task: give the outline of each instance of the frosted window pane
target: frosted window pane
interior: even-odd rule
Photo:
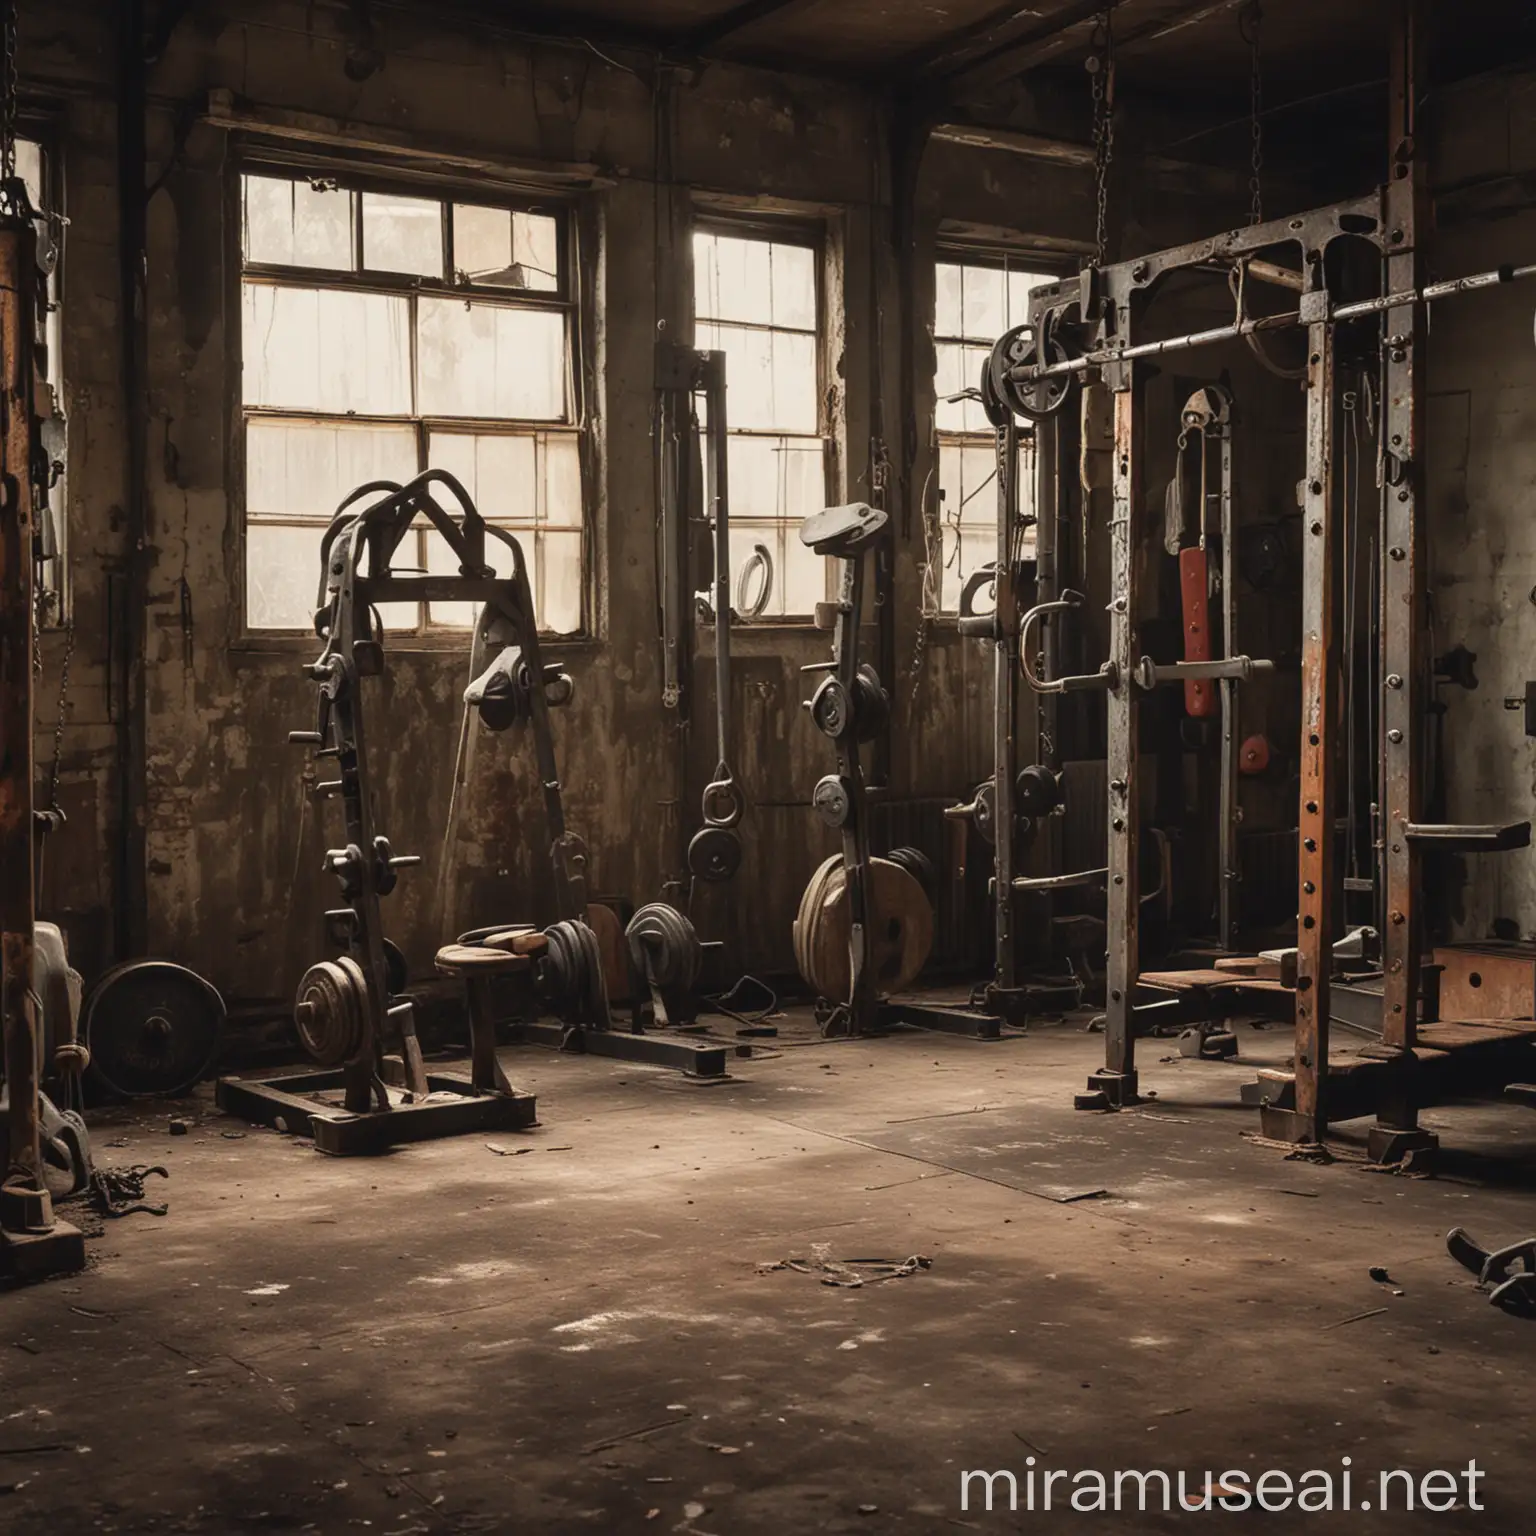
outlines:
[[[540,629],[565,634],[580,632],[582,619],[582,537],[579,532],[549,531],[538,535],[538,582],[536,608]],[[531,540],[524,535],[524,551],[528,551]]]
[[[409,305],[405,297],[247,283],[243,290],[243,397],[246,404],[341,414],[403,415],[410,411],[409,362]]]
[[[16,173],[24,182],[33,208],[44,210],[48,205],[43,186],[41,146],[35,142],[19,138],[14,141]]]
[[[409,427],[336,426],[255,419],[246,422],[246,505],[248,513],[307,517],[329,520],[344,497],[364,483],[382,479],[401,484],[415,476],[417,464],[415,434]]]
[[[320,577],[321,527],[292,527],[253,525],[246,530],[246,617],[249,628],[261,630],[311,630]]]
[[[730,437],[728,449],[731,518],[735,519],[785,519],[797,530],[799,523],[826,505],[824,446],[819,438]]]
[[[993,341],[1007,328],[1006,291],[1005,276],[1002,270],[968,265],[964,268],[962,298],[963,326],[960,334],[969,339]]]
[[[537,291],[556,291],[559,285],[559,232],[557,220],[550,216],[517,212],[512,215],[513,239],[513,260],[520,269],[521,286]]]
[[[935,336],[958,338],[963,335],[962,296],[962,266],[952,263],[938,263],[936,270],[936,307]]]
[[[1054,282],[1056,278],[1044,274],[1013,271],[1008,274],[1008,328],[1028,321],[1028,296],[1034,288]]]
[[[727,353],[727,420],[733,430],[773,430],[813,433],[818,428],[816,346],[814,336],[707,324],[696,328],[699,348]]]
[[[406,273],[439,278],[443,277],[442,210],[439,202],[399,196],[363,193],[361,197],[363,234],[363,267],[368,270]]]
[[[460,562],[456,552],[434,527],[425,529],[426,569],[433,575],[460,575]],[[472,602],[436,602],[428,605],[431,624],[459,628],[472,628],[476,620],[480,605]],[[486,560],[497,576],[508,577],[514,572],[513,552],[499,539],[488,535],[486,541]]]
[[[565,417],[565,320],[559,312],[423,297],[418,310],[418,406],[424,414],[502,419],[557,420]]]
[[[351,270],[353,266],[352,218],[353,194],[340,190],[317,190],[307,182],[256,176],[243,177],[245,208],[245,255],[248,262],[279,265],[296,265],[329,270]]]
[[[733,321],[809,330],[816,327],[816,258],[813,248],[751,238],[737,238],[700,231],[694,238],[696,320]]]
[[[553,527],[581,528],[583,522],[583,506],[580,449],[576,437],[550,435],[544,441],[545,473],[544,500],[540,520]]]
[[[461,482],[483,516],[490,520],[503,519],[533,523],[536,507],[536,450],[533,436],[489,435],[435,432],[429,444],[429,465],[447,470]]]
[[[792,526],[786,528],[783,543],[784,558],[781,564],[779,590],[776,601],[780,615],[805,618],[814,612],[815,604],[827,599],[827,560],[807,548],[799,539],[797,529]]]
[[[771,316],[771,267],[768,242],[728,237],[702,231],[694,235],[695,279],[695,318],[769,323]]]
[[[995,531],[997,519],[996,453],[990,442],[978,445],[966,444],[954,450],[960,460],[960,521],[968,527],[979,527]]]
[[[816,291],[815,252],[807,247],[775,243],[770,247],[772,266],[772,324],[809,331],[816,327]]]
[[[939,431],[991,433],[992,429],[978,400],[949,401],[945,398],[966,389],[978,388],[990,355],[990,347],[962,346],[956,343],[940,343],[936,349],[935,393],[937,397],[935,421]]]
[[[507,270],[512,264],[512,216],[509,210],[457,204],[452,210],[455,274],[472,282],[515,284]]]

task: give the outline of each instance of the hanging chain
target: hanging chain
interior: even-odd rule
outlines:
[[[1108,236],[1107,224],[1109,175],[1113,157],[1114,107],[1113,93],[1114,52],[1111,10],[1105,9],[1093,35],[1096,51],[1090,54],[1085,66],[1090,74],[1093,112],[1093,143],[1095,162],[1095,198],[1096,202],[1095,265],[1102,266],[1107,258]]]
[[[3,33],[3,77],[0,81],[3,98],[0,102],[0,179],[9,182],[16,177],[17,109],[19,90],[17,59],[18,47],[18,21],[16,0],[4,0]]]
[[[1239,22],[1241,33],[1250,46],[1251,62],[1251,130],[1250,223],[1255,226],[1263,222],[1262,185],[1263,152],[1262,139],[1262,72],[1261,57],[1262,7],[1258,0],[1254,0],[1240,15]]]
[[[75,645],[75,627],[72,620],[65,626],[65,643],[61,666],[61,672],[54,732],[52,764],[50,771],[47,810],[58,811],[58,791],[61,771],[63,739],[64,735],[71,662]]]

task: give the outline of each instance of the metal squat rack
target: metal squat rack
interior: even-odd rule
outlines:
[[[1138,866],[1138,705],[1156,687],[1214,679],[1230,686],[1269,664],[1238,656],[1158,666],[1139,654],[1140,552],[1144,539],[1144,364],[1154,358],[1273,330],[1302,328],[1306,335],[1306,465],[1297,493],[1303,521],[1300,805],[1293,1095],[1264,1107],[1265,1133],[1295,1142],[1318,1142],[1328,1125],[1330,987],[1336,904],[1335,843],[1339,521],[1335,478],[1336,356],[1339,330],[1351,322],[1379,320],[1383,412],[1380,627],[1382,832],[1378,875],[1385,909],[1380,1058],[1385,1069],[1370,1146],[1379,1159],[1397,1159],[1435,1139],[1418,1126],[1416,1034],[1420,1013],[1422,934],[1420,855],[1426,845],[1453,851],[1493,851],[1528,845],[1529,822],[1476,826],[1426,824],[1422,819],[1422,735],[1428,702],[1425,527],[1422,512],[1425,309],[1438,300],[1536,275],[1536,263],[1424,285],[1425,186],[1415,115],[1423,64],[1411,26],[1398,26],[1392,48],[1393,151],[1389,184],[1366,196],[1081,273],[1080,277],[1033,290],[1028,325],[999,340],[984,383],[1010,411],[1039,418],[1061,410],[1074,380],[1093,371],[1114,393],[1110,657],[1096,674],[1043,680],[1025,674],[1037,692],[1095,691],[1104,694],[1108,728],[1107,998],[1105,1067],[1090,1078],[1088,1100],[1119,1107],[1137,1101]],[[1260,317],[1238,312],[1230,324],[1162,339],[1142,340],[1148,303],[1171,273],[1235,269],[1298,293],[1295,307]],[[1353,241],[1374,250],[1382,290],[1375,296],[1345,299],[1337,250]],[[1024,623],[1079,606],[1075,593],[1044,601]]]

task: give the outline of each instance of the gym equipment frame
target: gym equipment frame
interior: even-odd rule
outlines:
[[[1426,843],[1457,851],[1495,851],[1529,844],[1529,822],[1489,826],[1429,825],[1422,822],[1421,768],[1426,699],[1425,536],[1423,515],[1423,381],[1426,305],[1446,297],[1536,275],[1536,265],[1509,267],[1424,286],[1421,238],[1427,231],[1423,139],[1416,118],[1423,78],[1422,34],[1413,0],[1401,0],[1395,21],[1391,61],[1391,176],[1387,185],[1366,196],[1099,268],[1031,293],[1027,346],[995,347],[985,382],[1010,409],[1035,417],[1062,408],[1074,377],[1095,369],[1115,395],[1110,659],[1096,676],[1055,680],[1055,688],[1102,690],[1108,713],[1109,889],[1105,1068],[1090,1079],[1088,1099],[1119,1107],[1137,1102],[1135,986],[1138,978],[1138,709],[1141,695],[1158,686],[1201,678],[1241,679],[1260,665],[1245,658],[1157,666],[1137,653],[1141,597],[1137,556],[1144,536],[1144,365],[1149,359],[1270,330],[1301,327],[1306,333],[1306,466],[1299,493],[1303,524],[1299,886],[1293,1098],[1263,1106],[1265,1133],[1298,1143],[1320,1141],[1329,1121],[1329,1000],[1336,892],[1334,723],[1338,716],[1335,442],[1337,332],[1348,322],[1379,317],[1384,410],[1381,622],[1384,952],[1380,1088],[1370,1141],[1373,1155],[1389,1161],[1434,1141],[1418,1124],[1417,1056],[1422,944],[1418,856]],[[1142,340],[1147,304],[1169,273],[1234,268],[1299,293],[1295,309],[1251,318],[1240,309],[1231,324],[1166,338]],[[1330,250],[1344,240],[1366,241],[1378,255],[1384,291],[1376,297],[1342,303],[1330,290]],[[1276,271],[1275,256],[1288,250],[1293,260]]]

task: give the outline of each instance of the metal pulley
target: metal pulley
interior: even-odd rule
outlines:
[[[1026,323],[1010,330],[998,339],[985,366],[982,392],[984,409],[990,410],[991,403],[998,402],[1007,410],[1033,421],[1043,421],[1058,413],[1067,403],[1077,376],[1070,373],[1035,380],[1015,381],[1012,370],[1038,366],[1041,362],[1060,363],[1068,360],[1066,349],[1052,336],[1047,336],[1042,347],[1039,332],[1034,325]],[[995,425],[1006,425],[1006,418]]]
[[[657,987],[682,991],[691,990],[697,982],[702,965],[703,951],[697,933],[689,919],[668,904],[657,902],[641,907],[630,921],[625,931],[631,959],[636,971]]]
[[[366,981],[361,967],[351,956],[342,956],[336,960],[318,962],[305,973],[298,987],[293,1016],[302,1047],[319,1065],[330,1068],[339,1067],[359,1055],[367,1041],[366,1021],[368,1010]]]
[[[90,1052],[90,1074],[115,1095],[129,1098],[174,1095],[185,1091],[205,1074],[217,1053],[226,1017],[224,1001],[214,987],[195,972],[171,962],[147,959],[116,966],[102,976],[85,1004],[81,1033]]]
[[[846,825],[852,813],[853,789],[849,781],[840,775],[825,775],[813,789],[812,804],[817,816],[829,827],[837,831]]]

